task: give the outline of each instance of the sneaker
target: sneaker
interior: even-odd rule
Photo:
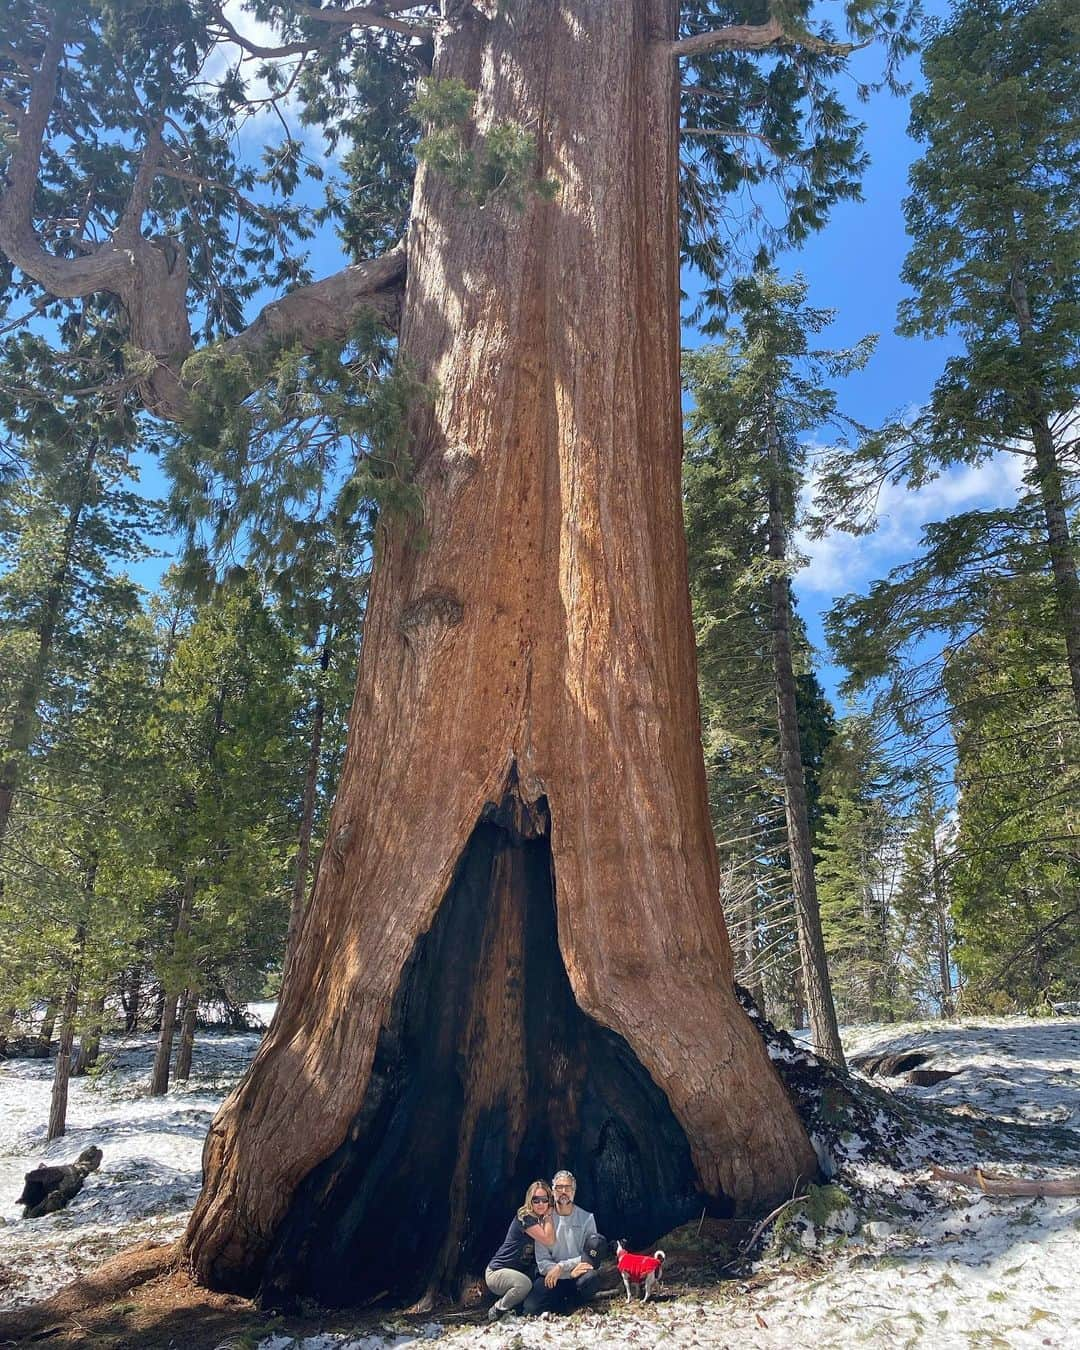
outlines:
[[[488,1311],[487,1318],[488,1322],[497,1322],[503,1315],[506,1310],[499,1307],[498,1304],[494,1304]]]

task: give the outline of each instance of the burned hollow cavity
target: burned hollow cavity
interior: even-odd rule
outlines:
[[[513,780],[502,802],[487,806],[466,845],[431,929],[419,938],[405,968],[377,1049],[367,1093],[342,1145],[301,1183],[275,1237],[260,1291],[263,1304],[284,1308],[307,1296],[327,1306],[350,1306],[378,1299],[409,1301],[434,1292],[458,1296],[467,1280],[482,1273],[529,1181],[565,1166],[576,1172],[581,1202],[596,1213],[601,1231],[645,1243],[702,1211],[689,1145],[665,1098],[622,1037],[600,1026],[576,1005],[558,944],[548,802],[524,803]]]

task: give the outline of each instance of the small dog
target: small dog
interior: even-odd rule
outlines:
[[[627,1250],[625,1243],[620,1239],[617,1243],[617,1267],[622,1276],[627,1296],[627,1302],[631,1302],[631,1285],[641,1286],[643,1290],[643,1302],[647,1301],[655,1285],[661,1280],[665,1253],[659,1249],[652,1256],[635,1254]]]

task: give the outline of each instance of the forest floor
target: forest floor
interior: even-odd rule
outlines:
[[[36,1343],[136,1350],[422,1350],[572,1350],[576,1347],[799,1347],[868,1346],[999,1347],[1076,1346],[1080,1320],[1080,1197],[1040,1198],[983,1194],[931,1176],[931,1164],[957,1171],[981,1168],[1016,1177],[1051,1178],[1080,1173],[1080,1018],[1009,1018],[847,1029],[844,1045],[850,1057],[921,1051],[921,1071],[954,1070],[953,1076],[919,1087],[902,1078],[880,1079],[899,1099],[903,1122],[872,1161],[855,1133],[832,1141],[833,1186],[790,1208],[765,1235],[766,1247],[739,1258],[731,1231],[706,1222],[673,1234],[663,1288],[654,1303],[626,1305],[621,1287],[567,1318],[485,1320],[487,1298],[470,1310],[414,1317],[384,1311],[274,1319],[243,1300],[199,1291],[175,1268],[84,1310],[74,1304],[35,1336]],[[93,1078],[72,1081],[67,1137],[44,1145],[52,1064],[27,1059],[0,1062],[0,1309],[14,1310],[40,1300],[134,1242],[169,1242],[179,1235],[198,1188],[202,1139],[217,1104],[255,1051],[255,1035],[212,1034],[199,1039],[191,1082],[158,1100],[145,1096],[153,1041],[143,1036],[108,1043],[103,1069]],[[15,1203],[24,1172],[41,1162],[66,1162],[91,1142],[102,1148],[105,1160],[66,1211],[24,1222]],[[0,1313],[0,1346],[13,1332]]]

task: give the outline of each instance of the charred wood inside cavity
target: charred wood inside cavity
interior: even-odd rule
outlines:
[[[490,804],[472,833],[432,928],[415,945],[378,1044],[368,1092],[343,1144],[302,1182],[278,1231],[264,1273],[260,1299],[268,1306],[285,1307],[306,1296],[329,1306],[357,1305],[380,1297],[406,1302],[433,1291],[458,1295],[466,1279],[482,1273],[529,1181],[568,1165],[579,1178],[579,1203],[595,1212],[601,1230],[645,1243],[702,1211],[688,1143],[665,1098],[623,1040],[580,1012],[558,949],[547,802],[526,805],[510,790],[503,802]]]

